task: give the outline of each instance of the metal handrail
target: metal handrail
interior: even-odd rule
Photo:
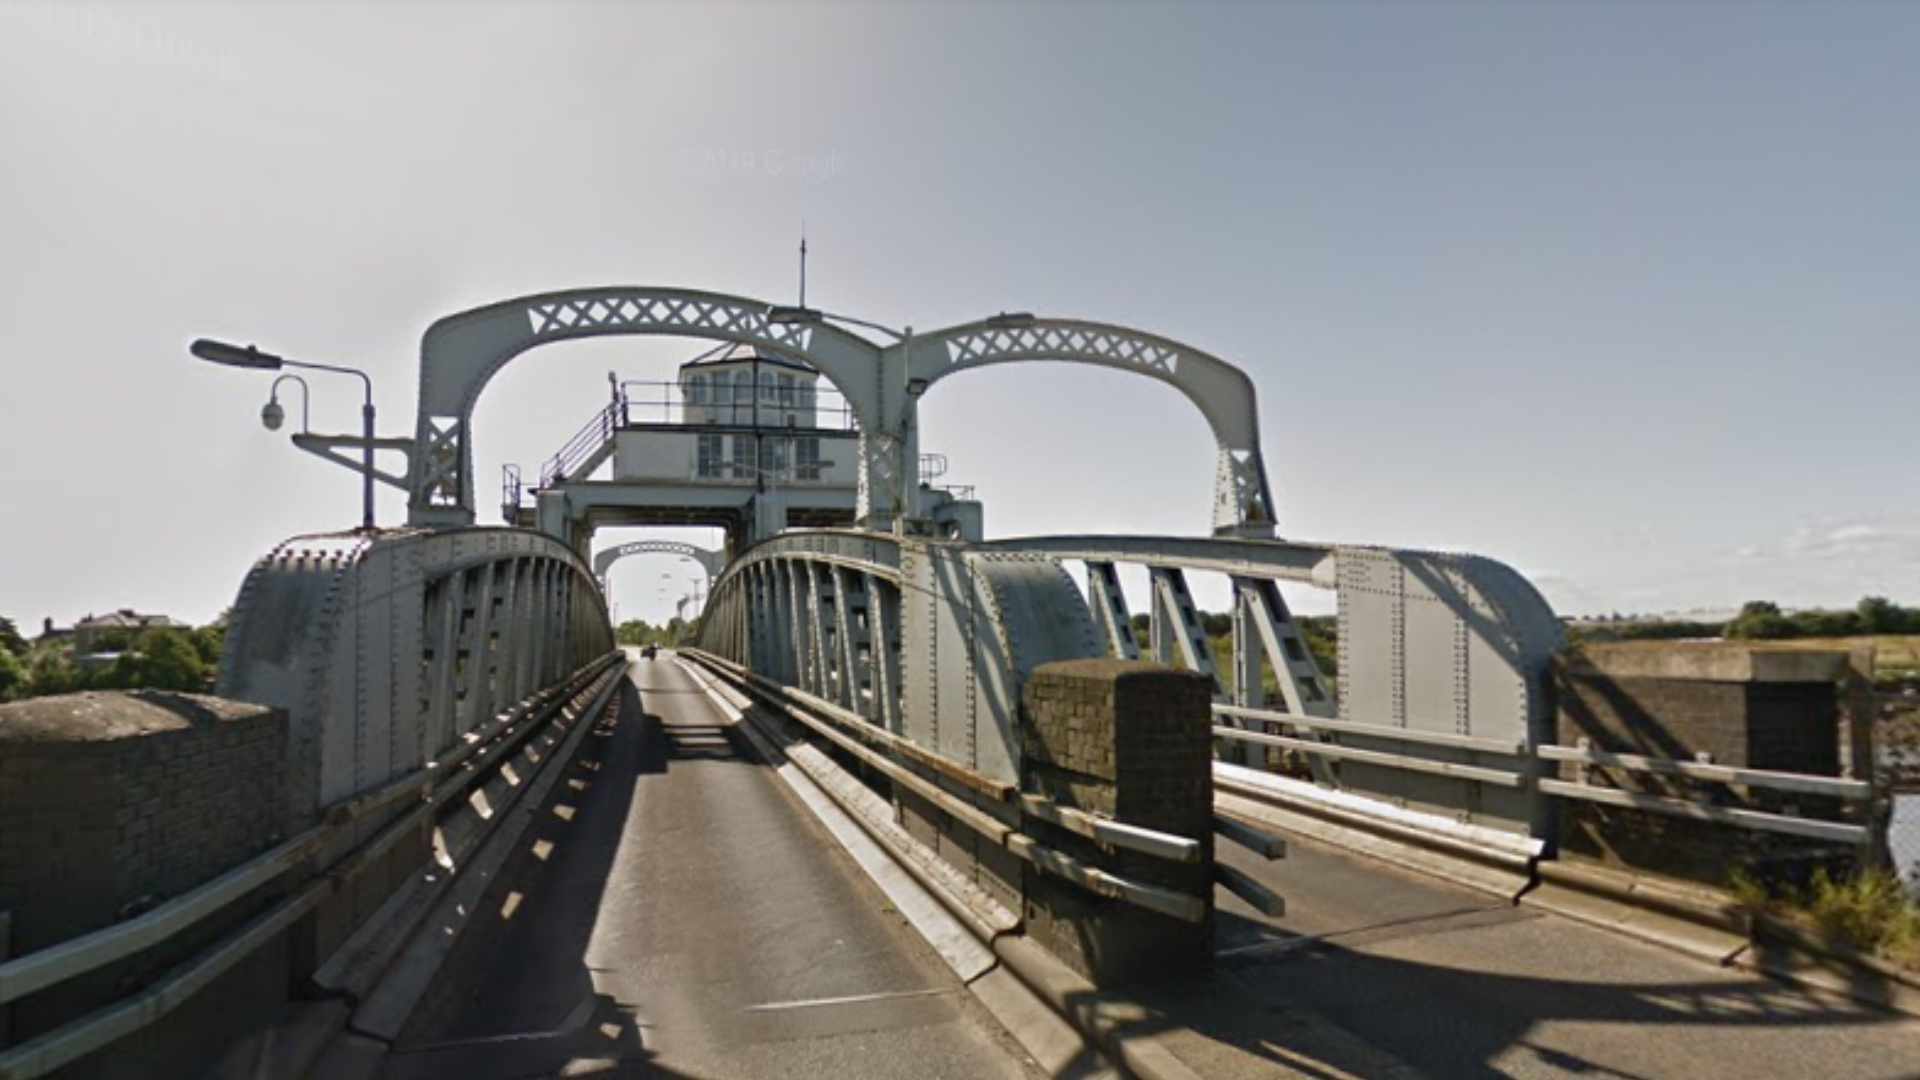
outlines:
[[[710,421],[731,426],[752,426],[762,428],[852,432],[858,430],[857,416],[842,394],[824,387],[805,395],[789,393],[735,395],[731,390],[710,392],[702,398],[690,398],[685,387],[676,382],[621,381],[615,401],[620,410],[620,427],[654,424],[688,425],[695,422],[688,415],[693,411],[710,411],[727,419]],[[805,413],[809,420],[803,425],[797,422],[796,413]]]
[[[1274,735],[1221,725],[1213,725],[1213,734],[1217,737],[1231,740],[1278,747],[1321,756],[1334,760],[1349,760],[1361,763],[1480,782],[1508,788],[1524,787],[1525,776],[1518,772],[1416,757],[1384,751],[1369,750],[1291,737]]]
[[[1873,785],[1868,781],[1810,774],[1717,765],[1705,762],[1677,760],[1601,751],[1582,746],[1541,745],[1535,748],[1536,755],[1543,760],[1575,763],[1664,776],[1674,776],[1724,784],[1832,797],[1850,801],[1863,801],[1873,798]]]
[[[1866,826],[1742,808],[1716,806],[1692,801],[1554,779],[1542,778],[1536,781],[1539,790],[1547,794],[1647,811],[1656,813],[1852,845],[1867,844],[1871,838],[1871,830]]]
[[[1214,714],[1329,732],[1439,746],[1455,749],[1513,757],[1526,755],[1527,747],[1521,742],[1425,731],[1360,721],[1306,716],[1267,709],[1216,702],[1212,707]]]
[[[0,964],[0,1006],[144,951],[191,926],[285,872],[332,836],[332,827],[316,826],[219,876],[134,918]]]
[[[502,510],[509,524],[513,524],[514,513],[521,505],[523,489],[523,481],[520,468],[517,464],[507,463],[502,467]]]
[[[323,823],[140,916],[0,964],[0,1006],[149,950],[278,878],[288,870],[351,828],[366,812],[404,796],[431,793],[439,798],[423,799],[408,816],[430,812],[489,773],[488,768],[438,770],[422,769],[357,798],[352,806],[329,808]],[[39,1077],[75,1057],[153,1023],[210,980],[338,888],[339,876],[389,847],[405,830],[388,827],[320,872],[320,878],[188,966],[182,973],[129,1002],[112,1004],[17,1046],[0,1051],[0,1079]],[[480,738],[459,745],[438,764],[451,766],[489,752],[502,740],[527,733],[513,720],[584,694],[625,654],[617,650],[588,663],[558,686],[541,690]]]
[[[603,448],[613,435],[616,415],[624,409],[625,403],[621,397],[600,410],[551,458],[542,466],[540,487],[550,487],[560,479],[572,479],[572,472]]]

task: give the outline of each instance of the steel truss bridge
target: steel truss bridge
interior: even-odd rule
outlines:
[[[987,946],[960,947],[955,970],[1029,970],[1037,961],[1016,950],[1038,890],[1057,887],[1186,927],[1211,925],[1217,888],[1269,914],[1285,899],[1213,855],[1215,838],[1270,859],[1286,849],[1273,824],[1303,813],[1418,833],[1516,881],[1543,851],[1558,801],[1609,798],[1555,777],[1587,750],[1555,746],[1548,664],[1564,640],[1557,616],[1524,576],[1488,557],[1278,538],[1252,380],[1230,363],[1170,339],[1100,322],[1002,315],[875,344],[824,319],[779,320],[766,302],[682,288],[601,287],[517,297],[434,322],[422,341],[415,434],[371,443],[406,455],[404,471],[374,475],[410,494],[404,527],[291,538],[247,573],[233,609],[218,693],[286,710],[292,793],[284,845],[161,912],[139,940],[180,932],[206,912],[305,866],[316,884],[271,902],[248,933],[295,932],[311,983],[356,1004],[354,1032],[396,1041],[426,990],[405,975],[432,966],[501,865],[489,844],[530,827],[519,806],[554,789],[547,759],[566,760],[617,694],[610,673],[625,667],[610,628],[603,584],[617,559],[643,554],[682,554],[712,578],[695,645],[681,653],[687,675],[736,717],[780,716],[750,736],[771,758],[794,765],[950,906]],[[592,549],[591,534],[475,525],[474,406],[505,364],[554,341],[648,334],[748,344],[810,366],[843,395],[857,427],[857,528],[781,531],[724,554],[661,540]],[[1211,520],[1191,536],[1072,535],[965,541],[929,536],[918,496],[918,400],[960,371],[1014,362],[1080,362],[1168,383],[1205,417],[1216,444]],[[1022,692],[1043,665],[1097,657],[1153,660],[1203,675],[1211,692],[1213,830],[1149,828],[1035,790]],[[96,1015],[0,1059],[7,1080],[42,1075],[175,1009],[189,989],[128,1014]],[[93,940],[27,972],[0,964],[0,1003],[123,958],[139,945]],[[1841,844],[1859,841],[1859,825],[1784,812],[1722,811],[1691,805],[1656,810]],[[1282,589],[1333,593],[1338,670],[1320,668]],[[1193,600],[1192,578],[1224,575],[1233,595],[1229,656],[1216,656]],[[1806,777],[1774,783],[1841,800],[1861,797],[1854,782]],[[1122,574],[1147,581],[1146,645],[1138,644]],[[239,960],[224,949],[189,973],[198,987]]]
[[[1563,640],[1557,617],[1521,575],[1485,557],[1277,540],[1253,383],[1238,367],[1174,340],[1094,321],[1001,315],[876,345],[823,319],[796,324],[769,317],[775,306],[747,298],[672,288],[608,287],[521,296],[435,321],[422,340],[417,423],[403,477],[381,477],[410,491],[408,527],[376,535],[291,541],[259,565],[241,592],[224,687],[250,699],[286,705],[318,744],[356,747],[351,774],[326,774],[325,797],[364,789],[430,760],[499,702],[564,675],[519,655],[522,637],[581,660],[608,649],[600,587],[613,560],[645,551],[689,555],[715,578],[701,628],[701,649],[861,717],[866,724],[1002,784],[1016,781],[1018,692],[1026,674],[1043,661],[1095,655],[1139,658],[1118,568],[1145,567],[1150,585],[1148,657],[1205,673],[1214,681],[1222,761],[1262,772],[1268,763],[1305,762],[1318,782],[1531,839],[1546,820],[1533,747],[1551,740],[1543,682],[1549,657]],[[472,413],[487,384],[508,362],[552,342],[611,335],[662,335],[753,345],[810,365],[842,394],[858,428],[858,530],[780,533],[732,558],[664,541],[626,543],[589,558],[587,539],[475,526]],[[1170,384],[1206,417],[1217,447],[1212,527],[1201,537],[1041,537],[967,544],[916,537],[917,401],[959,371],[1012,362],[1090,363]],[[1282,583],[1333,591],[1338,605],[1338,673],[1320,672],[1281,593]],[[1228,575],[1234,595],[1231,672],[1211,652],[1187,583],[1194,572]],[[348,722],[334,712],[348,685],[364,707]],[[285,626],[296,609],[305,625],[298,636]],[[396,565],[413,593],[395,594]]]

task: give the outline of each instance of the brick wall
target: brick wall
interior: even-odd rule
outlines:
[[[32,952],[132,917],[198,885],[280,842],[285,819],[287,718],[281,711],[197,695],[146,692],[69,694],[0,706],[0,908],[10,912],[13,954]],[[205,941],[230,929],[234,919],[215,917],[188,939],[14,1004],[11,1037],[20,1041],[144,986]]]
[[[1611,653],[1604,649],[1577,652],[1556,662],[1557,742],[1571,746],[1585,740],[1597,750],[1688,761],[1704,757],[1713,764],[1825,775],[1840,774],[1839,693],[1827,665],[1802,662],[1772,670],[1735,646],[1666,644],[1657,663],[1652,645]],[[1735,869],[1764,874],[1831,853],[1831,845],[1625,808],[1562,800],[1557,835],[1562,855],[1724,887]],[[1833,801],[1592,767],[1589,783],[1737,808],[1838,815]],[[1564,762],[1559,778],[1576,780],[1581,767]]]
[[[1101,845],[1044,822],[1029,819],[1021,828],[1048,846],[1123,877],[1210,898],[1212,866],[1211,681],[1198,674],[1140,661],[1089,659],[1048,663],[1035,669],[1022,692],[1023,787],[1063,805],[1202,841],[1206,854],[1198,866],[1183,866]],[[1096,894],[1028,866],[1025,870],[1025,916],[1029,935],[1074,968],[1102,985],[1204,963],[1211,953],[1211,918],[1194,925]]]

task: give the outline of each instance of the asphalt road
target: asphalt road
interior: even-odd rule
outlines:
[[[1214,984],[1232,984],[1275,1016],[1312,1014],[1437,1080],[1491,1080],[1496,1077],[1600,1080],[1909,1080],[1920,1077],[1920,1022],[1849,1004],[1817,999],[1762,978],[1689,958],[1566,919],[1519,907],[1367,860],[1296,842],[1285,860],[1266,866],[1225,844],[1222,857],[1272,884],[1289,901],[1287,916],[1270,921],[1223,893]],[[1376,1071],[1349,1067],[1345,1075]]]
[[[665,659],[635,664],[636,687],[618,722],[591,736],[567,793],[534,849],[542,865],[475,926],[386,1067],[388,1080],[570,1076],[1028,1078],[1040,1075],[925,944],[718,716],[679,668]],[[1270,921],[1221,892],[1216,965],[1203,976],[1134,990],[1189,1029],[1169,1046],[1212,1080],[1281,1075],[1327,1080],[1533,1080],[1920,1080],[1920,1022],[1826,999],[1299,840],[1285,860],[1268,865],[1224,843],[1220,854],[1286,896],[1288,915]]]
[[[473,928],[386,1066],[389,1080],[446,1076],[489,1078],[556,1076],[916,1078],[1030,1078],[1040,1075],[943,963],[711,707],[688,676],[664,655],[634,664],[631,693],[618,721],[589,736],[567,794],[533,850],[541,865]]]

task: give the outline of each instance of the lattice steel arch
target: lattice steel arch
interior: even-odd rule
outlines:
[[[1065,361],[1091,364],[1147,376],[1169,384],[1191,400],[1208,422],[1218,445],[1213,520],[1214,534],[1270,538],[1274,532],[1274,505],[1261,451],[1255,388],[1250,378],[1236,366],[1186,344],[1112,324],[1066,319],[1035,319],[1016,326],[992,325],[1003,320],[982,320],[914,337],[906,377],[888,383],[889,387],[919,380],[928,388],[949,374],[995,364],[1026,361]],[[896,345],[887,351],[896,366],[905,350]]]
[[[611,565],[619,560],[633,555],[655,553],[683,555],[699,563],[710,581],[719,576],[725,565],[725,559],[722,553],[683,542],[659,540],[645,540],[625,543],[595,554],[593,561],[594,576],[605,583]]]
[[[767,322],[767,302],[688,289],[635,286],[608,286],[517,297],[442,318],[429,327],[422,340],[420,384],[408,523],[429,526],[470,525],[475,521],[475,496],[470,432],[472,412],[485,385],[507,363],[529,349],[552,342],[604,335],[668,335],[749,344],[807,363],[828,379],[844,396],[862,433],[859,499],[863,516],[869,512],[873,490],[886,491],[893,468],[891,444],[882,449],[866,434],[898,428],[900,419],[882,414],[880,348],[858,336],[828,325],[780,325]]]

